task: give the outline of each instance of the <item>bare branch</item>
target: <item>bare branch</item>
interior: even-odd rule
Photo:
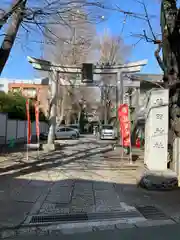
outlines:
[[[19,7],[21,3],[23,3],[24,0],[17,0],[13,1],[13,2],[9,10],[10,11],[5,12],[7,11],[2,10],[0,11],[3,11],[3,14],[1,14],[0,21],[0,30],[5,23],[6,23],[9,18]]]
[[[93,24],[89,22],[85,10],[81,9],[76,10],[72,9],[67,11],[65,15],[56,15],[53,20],[57,22],[61,21],[62,17],[64,21],[64,24],[59,24],[51,25],[47,24],[43,26],[41,25],[46,31],[45,38],[45,42],[51,39],[55,42],[53,46],[45,46],[45,53],[48,57],[50,59],[62,65],[67,64],[80,64],[87,61],[88,57],[92,44],[95,34],[95,28]],[[63,114],[69,119],[70,115],[75,111],[80,112],[81,108],[80,100],[84,94],[84,89],[79,90],[75,88],[74,84],[76,84],[76,76],[65,74],[61,74],[61,78],[63,78],[67,85],[59,87],[62,95],[63,93],[63,99],[59,99],[58,114]],[[86,91],[86,98],[88,94],[88,91]],[[59,119],[62,119],[62,116],[59,116]]]
[[[155,56],[157,61],[163,72],[165,72],[165,67],[163,62],[159,54],[162,48],[162,44],[160,43],[158,46],[157,50],[155,52]]]
[[[110,34],[106,29],[100,40],[99,48],[100,54],[100,58],[99,63],[105,65],[109,65],[122,64],[127,56],[128,56],[130,51],[130,47],[125,45],[121,37],[119,36],[114,36]]]
[[[21,5],[18,5],[19,7],[13,14],[10,25],[9,26],[7,30],[7,32],[1,46],[0,51],[0,60],[1,58],[0,65],[0,74],[1,74],[10,54],[12,48],[15,40],[16,38],[17,33],[21,23],[23,19],[23,17],[22,13],[24,10],[26,2],[26,0],[25,0],[21,2]]]
[[[128,11],[123,10],[117,5],[116,4],[116,9],[114,9],[114,10],[124,14],[125,15],[132,16],[130,17],[136,18],[142,20],[146,20],[146,15],[139,13]],[[151,17],[154,17],[154,15],[151,15]]]

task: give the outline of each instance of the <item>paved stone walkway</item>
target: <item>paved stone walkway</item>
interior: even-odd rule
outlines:
[[[147,240],[179,240],[180,238],[180,225],[178,224],[176,225],[162,226],[158,226],[146,228],[139,228],[117,229],[107,229],[104,231],[100,231],[88,232],[84,233],[82,232],[78,234],[72,233],[74,234],[66,235],[66,236],[62,234],[52,234],[50,237],[49,235],[45,236],[31,236],[27,237],[21,236],[10,238],[10,240],[25,240],[23,239],[30,240],[56,240],[63,239],[70,240],[102,240],[100,239],[107,240],[111,239],[116,240],[130,240],[135,239],[142,240],[146,239]]]
[[[127,222],[133,219],[137,222],[141,222],[146,220],[142,213],[137,210],[137,206],[156,206],[166,214],[177,222],[179,222],[180,212],[180,194],[179,190],[171,192],[151,192],[138,188],[136,184],[143,170],[143,163],[142,159],[136,160],[133,164],[129,164],[129,160],[125,157],[124,159],[120,158],[120,150],[110,151],[111,146],[105,142],[96,142],[91,139],[85,139],[61,144],[62,148],[58,151],[43,155],[40,159],[31,159],[22,163],[16,162],[0,163],[0,231],[4,228],[25,224],[29,224],[32,219],[32,216],[37,215],[70,214],[70,215],[82,213],[86,214],[88,219],[92,218],[94,212],[98,217],[102,212],[106,219],[109,213],[111,213],[110,218],[117,218],[118,212],[121,224],[122,220]]]
[[[94,141],[88,140],[80,141],[71,141],[67,146],[67,142],[61,143],[61,149],[55,152],[41,155],[40,159],[32,157],[27,162],[26,158],[20,160],[18,158],[5,161],[0,162],[0,228],[16,226],[23,223],[29,213],[35,214],[40,210],[41,206],[46,209],[54,208],[54,204],[63,204],[62,211],[66,211],[65,204],[69,203],[72,197],[72,191],[75,187],[74,179],[82,179],[86,172],[83,173],[84,165],[80,163],[85,159],[101,152],[106,151],[112,147],[107,145],[107,143],[99,144]],[[82,166],[80,170],[73,165],[75,161],[78,161],[78,166]],[[75,205],[75,199],[71,202]]]

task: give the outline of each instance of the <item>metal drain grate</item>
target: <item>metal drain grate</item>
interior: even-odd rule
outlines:
[[[69,214],[64,215],[60,214],[56,215],[38,215],[32,216],[31,220],[30,221],[31,224],[36,223],[45,223],[60,222],[69,221],[67,222],[74,221],[72,222],[83,221],[94,220],[111,219],[124,218],[122,219],[133,218],[138,218],[143,216],[137,211],[125,212],[120,212],[116,211],[118,212],[99,213],[92,213],[86,214],[88,213]]]
[[[165,220],[169,219],[169,217],[159,209],[154,206],[136,206],[136,208],[146,219],[151,220],[159,220],[163,219]]]

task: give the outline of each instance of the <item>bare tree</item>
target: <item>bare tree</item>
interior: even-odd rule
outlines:
[[[51,26],[51,33],[52,32],[56,32],[56,37],[58,34],[58,41],[57,38],[54,45],[46,46],[45,51],[46,56],[53,61],[59,64],[66,65],[80,65],[88,60],[87,58],[95,35],[95,27],[88,19],[87,15],[83,9],[75,9],[70,10],[67,14],[66,23],[64,26],[60,25]],[[71,117],[73,115],[81,110],[81,102],[83,98],[83,94],[82,89],[76,87],[76,85],[80,84],[81,76],[78,76],[70,74],[61,74],[59,84],[60,84],[59,88],[58,113],[59,124],[65,114],[66,116],[66,124],[70,123]],[[49,40],[49,37],[47,33],[47,40]],[[87,97],[87,89],[86,91],[86,99]],[[52,40],[52,36],[50,35],[50,36]]]
[[[21,26],[29,37],[32,31],[37,32],[41,35],[51,35],[51,37],[48,41],[48,44],[52,44],[59,38],[56,33],[51,31],[50,25],[57,25],[68,26],[67,16],[71,9],[79,9],[86,8],[87,13],[89,22],[97,22],[102,21],[102,17],[100,9],[104,12],[103,6],[100,2],[85,0],[78,0],[74,2],[74,0],[67,1],[65,0],[59,1],[55,1],[43,0],[39,2],[26,0],[12,0],[12,4],[8,10],[0,9],[0,30],[4,25],[8,25],[7,29],[4,33],[4,39],[1,46],[0,51],[0,73],[1,73],[8,59],[11,50],[20,28]],[[38,42],[35,38],[33,41]],[[41,38],[40,36],[37,38]],[[11,19],[8,21],[6,20]]]
[[[76,0],[78,1],[70,0],[71,1],[63,0],[59,1],[45,0],[40,1],[20,0],[12,0],[12,3],[8,10],[3,9],[3,4],[0,10],[0,30],[2,26],[8,24],[7,32],[3,34],[5,37],[0,50],[1,53],[0,58],[1,65],[0,66],[0,73],[1,73],[7,61],[17,35],[19,31],[20,27],[25,31],[26,35],[26,39],[31,38],[31,32],[38,33],[37,38],[37,39],[30,39],[32,43],[33,42],[40,44],[45,43],[38,40],[42,38],[42,35],[46,37],[48,32],[48,41],[45,42],[47,44],[54,44],[57,40],[61,40],[63,42],[69,43],[63,36],[59,37],[57,32],[52,31],[50,26],[54,25],[65,26],[70,27],[73,23],[74,20],[69,21],[69,12],[71,12],[72,19],[76,14],[77,16],[76,10],[85,9],[86,14],[87,18],[87,22],[92,23],[98,23],[107,19],[109,13],[113,11],[117,11],[124,15],[129,15],[133,17],[142,19],[143,18],[142,14],[122,10],[119,6],[112,6],[112,4],[107,4],[107,1],[103,0],[98,1],[92,0]],[[84,42],[84,39],[79,40]],[[29,45],[27,41],[26,46]],[[74,12],[71,11],[73,8]],[[50,34],[52,36],[49,38]],[[10,19],[10,21],[6,20]],[[75,47],[74,52],[75,54]]]
[[[11,6],[8,11],[4,10],[5,9],[0,9],[0,29],[2,28],[5,23],[6,25],[6,23],[10,16],[11,17],[16,10],[17,12],[17,10],[24,1],[25,0],[14,0],[11,5]]]
[[[27,1],[25,0],[24,1],[20,0],[14,0],[11,9],[15,11],[10,11],[9,14],[4,15],[3,17],[3,21],[6,21],[8,17],[12,14],[12,18],[10,23],[3,41],[0,50],[0,74],[1,74],[6,63],[8,59],[9,55],[14,43],[18,31],[23,19],[23,14],[25,7]]]
[[[164,86],[169,89],[169,144],[171,150],[172,150],[175,137],[180,137],[180,105],[179,101],[180,97],[180,86],[179,82],[180,70],[180,49],[179,45],[180,35],[180,27],[179,23],[180,19],[180,9],[178,6],[179,1],[173,0],[161,0],[160,20],[161,30],[161,34],[155,34],[148,12],[145,2],[142,0],[137,2],[143,5],[145,16],[145,20],[148,24],[151,34],[150,38],[144,29],[143,34],[141,34],[141,39],[145,39],[147,42],[154,43],[157,47],[155,54],[156,59],[158,63],[164,74],[163,81],[164,79]]]
[[[109,30],[105,29],[104,33],[100,38],[99,45],[98,43],[99,54],[100,56],[99,63],[103,65],[107,65],[111,66],[117,64],[121,64],[125,62],[129,56],[131,48],[129,46],[125,45],[121,36],[112,35]]]
[[[123,40],[120,36],[112,35],[109,30],[105,29],[104,33],[100,38],[98,46],[99,55],[99,59],[98,64],[102,65],[103,66],[111,66],[115,65],[122,64],[127,60],[130,54],[131,48],[130,46],[124,44]],[[100,80],[103,84],[103,86],[101,90],[102,100],[103,105],[101,111],[103,114],[102,118],[103,118],[105,124],[107,124],[109,120],[112,116],[112,111],[111,109],[113,105],[116,105],[116,89],[112,87],[109,87],[110,83],[111,85],[116,84],[116,77],[115,77],[111,74],[105,74],[107,75],[102,75]]]
[[[169,145],[172,151],[174,139],[177,137],[180,137],[180,85],[180,49],[179,45],[180,35],[180,27],[179,23],[180,19],[180,15],[179,0],[158,0],[161,4],[160,13],[160,20],[161,32],[156,34],[152,26],[151,17],[148,12],[146,4],[144,0],[138,0],[137,2],[142,5],[144,11],[144,15],[142,20],[146,21],[150,31],[150,34],[147,33],[147,30],[143,30],[142,33],[135,35],[139,38],[138,42],[145,39],[147,42],[155,44],[157,47],[154,54],[157,61],[160,67],[164,74],[163,80],[164,82],[164,87],[169,89]]]

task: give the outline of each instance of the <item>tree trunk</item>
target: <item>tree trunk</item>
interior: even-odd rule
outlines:
[[[52,80],[51,87],[52,85],[52,98],[51,102],[50,117],[50,126],[48,136],[48,144],[49,146],[53,144],[54,144],[55,136],[56,123],[57,109],[57,91],[58,81],[57,83],[58,79],[58,73],[56,73]]]
[[[58,105],[57,108],[57,124],[60,125],[61,125],[62,119],[63,121],[64,113],[64,106],[63,99],[57,102],[59,103],[56,105]]]
[[[67,125],[71,124],[71,115],[72,111],[73,110],[69,109],[66,116],[66,125]]]
[[[8,28],[0,49],[0,74],[1,74],[5,66],[10,54],[12,48],[15,40],[21,23],[23,19],[23,15],[26,3],[26,0],[22,2],[14,13],[13,12],[12,18],[9,24],[9,26]],[[19,2],[20,1],[16,0],[15,3]]]
[[[180,74],[180,44],[179,46],[180,35],[179,31],[180,27],[179,23],[180,19],[180,12],[177,8],[176,4],[176,0],[163,0],[161,8],[161,19],[162,39],[162,43],[160,47],[162,46],[163,58],[163,64],[160,63],[161,68],[163,65],[164,77],[165,87],[169,89],[169,141],[170,153],[172,153],[173,143],[176,136],[180,137],[180,84],[179,80]],[[157,58],[160,48],[156,51],[155,55],[157,54],[156,58]],[[172,155],[171,158],[172,160]]]
[[[10,9],[2,14],[1,18],[0,19],[0,30],[4,25],[4,23],[5,25],[7,21],[12,15],[15,11],[15,7],[16,8],[25,0],[14,0],[12,4],[11,5]]]
[[[58,98],[57,105],[57,124],[60,125],[61,125],[62,122],[64,117],[65,107],[65,95],[63,87],[60,92],[60,89],[58,89],[57,98]],[[58,85],[59,87],[59,84]]]

